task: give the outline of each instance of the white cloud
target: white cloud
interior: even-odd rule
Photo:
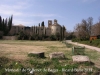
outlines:
[[[28,12],[28,8],[31,7],[32,9],[31,4],[29,4],[26,2],[18,2],[17,4],[9,5],[4,4],[0,5],[0,14],[3,15],[8,15],[6,16],[14,14],[13,15],[15,16],[26,17],[28,16],[33,17],[31,16],[36,17],[48,17],[57,16],[55,14],[51,14],[37,13],[32,13]],[[28,5],[28,6],[27,7],[27,5]],[[23,11],[24,10],[26,11]]]
[[[62,16],[51,13],[47,13],[41,12],[37,13],[33,11],[29,12],[31,11],[28,11],[28,9],[34,9],[32,8],[40,5],[36,5],[34,1],[33,6],[31,2],[31,5],[28,1],[28,0],[23,1],[21,0],[16,1],[18,0],[13,0],[16,2],[13,4],[7,3],[9,4],[5,3],[0,3],[0,12],[1,16],[3,16],[5,18],[10,16],[13,15],[13,23],[16,24],[21,24],[28,25],[37,24],[43,21],[47,21],[48,19],[52,19],[53,18],[54,20],[54,17],[58,17],[62,18]],[[40,19],[38,20],[31,20],[29,19],[33,17],[36,17]],[[10,1],[14,1],[12,0],[8,0],[8,2]],[[7,0],[3,0],[5,1]]]
[[[35,23],[37,23],[32,21],[27,21],[17,20],[17,19],[13,21],[14,23],[14,25],[20,25],[18,24],[27,25],[27,26]]]
[[[0,14],[3,15],[8,15],[6,16],[14,14],[14,16],[19,16],[23,14],[22,11],[19,11],[26,8],[21,5],[0,5]]]
[[[17,12],[12,10],[9,11],[5,10],[7,11],[3,10],[0,10],[0,14],[9,16],[14,14],[14,16],[18,16],[23,14],[21,12]]]

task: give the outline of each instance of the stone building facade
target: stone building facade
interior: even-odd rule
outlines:
[[[59,24],[58,23],[56,19],[54,19],[54,23],[53,24],[52,20],[48,20],[48,27],[38,26],[27,27],[23,25],[16,25],[12,26],[11,31],[10,29],[9,35],[15,35],[19,33],[21,31],[22,31],[27,34],[33,35],[37,34],[40,35],[40,36],[45,34],[47,36],[56,35],[57,33],[60,34],[61,30],[61,25]],[[65,31],[65,33],[66,33],[66,32]]]

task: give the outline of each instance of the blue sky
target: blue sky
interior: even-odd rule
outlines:
[[[57,19],[59,24],[64,25],[65,25],[66,29],[69,31],[73,31],[74,28],[76,24],[81,22],[82,19],[87,19],[89,17],[93,17],[93,23],[99,22],[98,21],[99,16],[100,18],[100,0],[3,0],[1,1],[0,2],[0,14],[3,18],[7,18],[13,14],[13,22],[15,25],[20,24],[24,24],[22,25],[28,26],[37,25],[43,21],[44,21],[46,26],[47,26],[48,20],[52,20]]]

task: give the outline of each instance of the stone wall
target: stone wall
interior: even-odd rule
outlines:
[[[15,36],[3,36],[3,40],[17,40],[17,37]]]
[[[51,34],[51,30],[52,29],[48,28],[46,30],[46,36],[50,36]]]

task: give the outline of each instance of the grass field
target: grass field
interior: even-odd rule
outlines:
[[[67,48],[66,47],[66,46],[60,42],[55,41],[57,42],[54,41],[50,42],[51,41],[10,41],[6,40],[8,41],[4,40],[6,41],[0,41],[0,51],[1,55],[0,56],[3,56],[8,57],[12,59],[20,60],[24,60],[27,59],[27,54],[30,52],[38,51],[36,52],[40,51],[38,52],[42,52],[42,51],[46,53],[46,57],[48,57],[48,53],[56,51],[59,52],[57,51],[61,51],[65,52],[67,50],[71,50]]]
[[[97,40],[92,40],[91,44],[89,40],[87,41],[79,41],[79,43],[81,43],[93,46],[98,47],[100,48],[100,39],[95,39]]]
[[[11,67],[11,63],[13,67],[11,68],[19,68],[23,67],[26,68],[28,67],[33,68],[31,67],[38,68],[45,68],[43,67],[48,68],[46,67],[55,68],[60,68],[68,66],[66,67],[69,68],[78,67],[87,68],[92,67],[95,71],[97,66],[99,69],[100,67],[100,52],[95,51],[87,49],[86,48],[85,53],[88,57],[89,55],[90,60],[95,64],[93,65],[87,63],[83,64],[77,64],[72,62],[72,48],[68,48],[64,43],[57,41],[30,41],[16,40],[10,41],[12,40],[0,40],[0,58],[1,56],[0,60],[3,62],[0,62],[1,65],[4,65],[1,67],[0,68],[2,71],[0,71],[0,75],[3,75],[5,73],[5,75],[31,75],[28,73],[11,73],[11,72],[7,74],[4,71],[4,68],[9,67]],[[50,60],[49,57],[49,53],[53,53],[51,52],[63,52],[65,55],[67,59],[63,60]],[[34,51],[45,52],[45,54],[46,58],[42,59],[33,57],[28,57],[28,53]],[[51,72],[42,73],[40,74],[39,72],[34,75],[73,75],[71,72],[70,74],[66,73],[64,74],[60,72],[61,73],[57,73],[53,74]],[[87,73],[87,75],[92,75],[91,73]],[[17,65],[16,67],[16,63],[17,61]],[[95,68],[94,66],[95,66],[96,66]]]

